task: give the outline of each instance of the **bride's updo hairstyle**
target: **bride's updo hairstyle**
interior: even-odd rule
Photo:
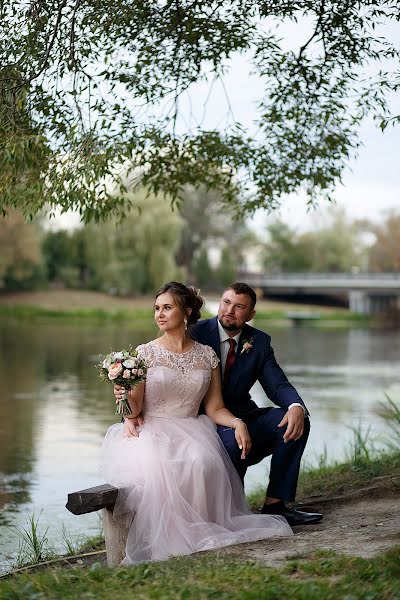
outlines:
[[[199,290],[191,286],[186,286],[182,283],[173,281],[166,284],[159,289],[156,294],[156,300],[160,295],[168,292],[173,296],[177,305],[186,316],[188,309],[191,309],[191,313],[187,316],[188,322],[188,327],[195,324],[200,319],[201,315],[200,311],[204,304],[204,300],[199,294]]]

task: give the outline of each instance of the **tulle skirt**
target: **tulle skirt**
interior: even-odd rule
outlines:
[[[132,564],[145,561],[164,560],[172,556],[184,555],[234,544],[278,536],[291,536],[292,532],[284,517],[253,514],[247,506],[239,477],[216,431],[215,424],[205,415],[194,418],[178,418],[146,413],[144,425],[138,429],[140,437],[134,438],[123,437],[123,424],[116,424],[110,427],[103,442],[101,471],[106,481],[119,489],[114,511],[114,518],[129,528],[126,547],[126,557],[121,564]]]

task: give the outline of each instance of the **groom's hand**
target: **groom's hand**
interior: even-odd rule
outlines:
[[[278,427],[283,427],[287,424],[287,428],[283,437],[284,442],[286,443],[291,440],[297,440],[303,435],[304,429],[304,409],[300,406],[292,406],[285,414]]]

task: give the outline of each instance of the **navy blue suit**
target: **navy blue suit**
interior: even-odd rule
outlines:
[[[218,432],[243,482],[248,465],[257,463],[266,456],[272,454],[269,485],[267,491],[267,496],[289,501],[294,501],[301,459],[309,433],[309,419],[305,418],[305,430],[303,436],[297,441],[282,442],[286,427],[278,428],[277,426],[292,403],[299,403],[305,408],[304,403],[296,390],[290,383],[275,359],[270,336],[264,332],[245,324],[242,330],[236,354],[236,359],[228,379],[222,390],[225,405],[234,415],[240,417],[246,422],[252,441],[252,448],[245,460],[240,459],[241,452],[236,442],[233,429],[218,426]],[[211,346],[220,359],[220,341],[217,321],[217,317],[197,322],[191,330],[192,337],[199,342]],[[249,391],[258,379],[269,399],[280,408],[259,408],[251,398]],[[242,352],[244,341],[251,341],[253,347],[247,352]]]

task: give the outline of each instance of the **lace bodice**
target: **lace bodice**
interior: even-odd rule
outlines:
[[[218,358],[212,348],[195,342],[193,347],[185,353],[178,354],[161,347],[155,342],[151,342],[138,346],[137,350],[140,356],[144,358],[148,367],[143,407],[143,414],[161,414],[179,417],[192,417],[197,416],[200,404],[206,393],[210,382],[212,369],[218,365]]]

